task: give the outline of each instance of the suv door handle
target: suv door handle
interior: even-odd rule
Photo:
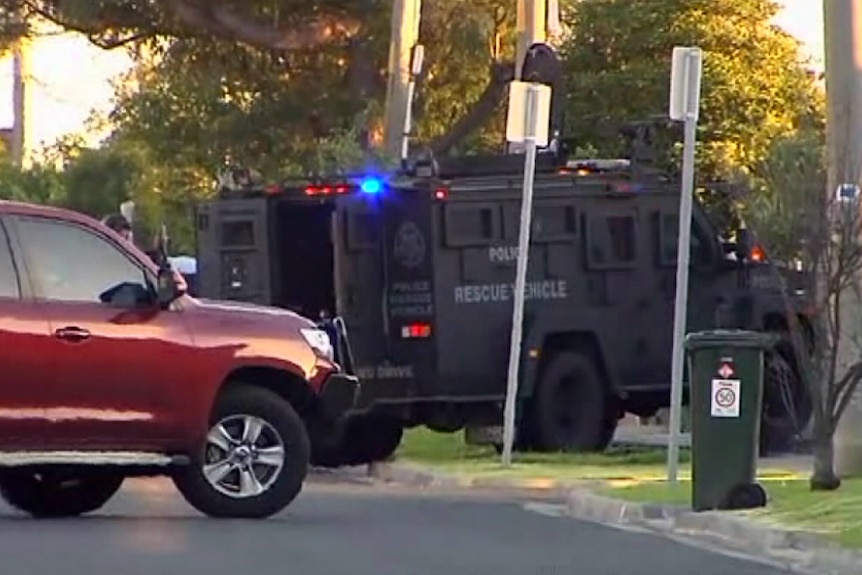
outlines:
[[[76,343],[90,338],[90,332],[84,329],[72,326],[60,328],[54,332],[56,338]]]

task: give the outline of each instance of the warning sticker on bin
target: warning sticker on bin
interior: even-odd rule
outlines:
[[[740,417],[740,380],[722,379],[713,379],[711,389],[711,417],[736,418]]]

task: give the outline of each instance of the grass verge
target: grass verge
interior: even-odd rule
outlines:
[[[434,467],[442,472],[458,476],[474,478],[488,477],[560,482],[603,481],[615,485],[650,482],[659,482],[666,477],[666,449],[659,447],[633,446],[613,446],[602,453],[576,454],[554,453],[543,454],[531,453],[514,453],[512,467],[504,468],[500,462],[500,457],[491,446],[466,445],[463,433],[437,433],[424,428],[416,428],[406,432],[396,456],[399,461]],[[688,449],[680,449],[680,478],[690,478],[690,453]],[[780,469],[764,470],[764,477],[784,478],[796,476],[792,471]]]
[[[408,431],[396,456],[399,461],[431,467],[456,476],[479,477],[504,477],[513,479],[550,480],[561,482],[595,481],[599,483],[598,491],[609,496],[635,501],[690,505],[690,451],[681,449],[680,482],[675,485],[665,483],[666,449],[650,447],[614,447],[601,454],[553,454],[515,453],[511,468],[501,466],[499,456],[492,447],[466,445],[462,433],[442,434],[419,428]],[[810,492],[805,474],[782,468],[766,468],[758,474],[770,497],[769,506],[763,509],[739,512],[769,523],[820,533],[846,546],[862,549],[862,479],[846,481],[836,492]]]
[[[799,480],[763,482],[770,498],[768,506],[761,509],[736,512],[772,524],[819,533],[848,547],[862,549],[862,479],[846,480],[839,490],[831,492],[813,492],[809,489],[807,480]],[[605,495],[635,501],[647,501],[661,503],[690,504],[691,481],[682,481],[675,485],[663,483],[644,483],[619,487],[607,485],[599,490]]]
[[[658,479],[664,476],[666,450],[661,448],[633,446],[613,447],[601,454],[527,453],[514,453],[512,467],[504,468],[500,463],[500,457],[491,446],[474,446],[465,444],[463,433],[436,433],[423,428],[408,430],[396,455],[399,461],[429,466],[454,475],[477,477],[505,477],[539,479],[553,479],[559,481],[597,480]],[[685,448],[681,453],[681,470],[685,474],[688,470],[689,452]]]

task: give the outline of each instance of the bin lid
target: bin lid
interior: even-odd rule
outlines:
[[[777,338],[776,334],[745,330],[731,329],[718,329],[690,333],[685,338],[684,345],[686,349],[691,350],[719,347],[767,349],[776,343]]]

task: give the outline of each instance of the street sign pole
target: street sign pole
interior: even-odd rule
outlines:
[[[674,313],[670,413],[667,471],[667,482],[676,483],[678,474],[679,446],[681,420],[684,364],[684,341],[687,319],[687,307],[689,272],[691,215],[693,202],[696,132],[699,110],[702,58],[701,49],[692,47],[674,47],[671,80],[670,118],[684,121],[684,135],[676,278],[676,292]]]
[[[547,140],[550,100],[550,88],[536,83],[525,84],[518,82],[510,93],[510,101],[518,99],[512,97],[519,87],[521,92],[525,92],[526,113],[522,130],[514,129],[524,134],[506,135],[509,141],[525,141],[525,154],[517,265],[516,272],[506,398],[504,412],[502,463],[505,467],[511,465],[512,452],[515,432],[517,396],[521,351],[526,279],[528,266],[533,194],[537,149],[539,145],[546,145]],[[510,122],[509,130],[513,129],[516,122]]]

